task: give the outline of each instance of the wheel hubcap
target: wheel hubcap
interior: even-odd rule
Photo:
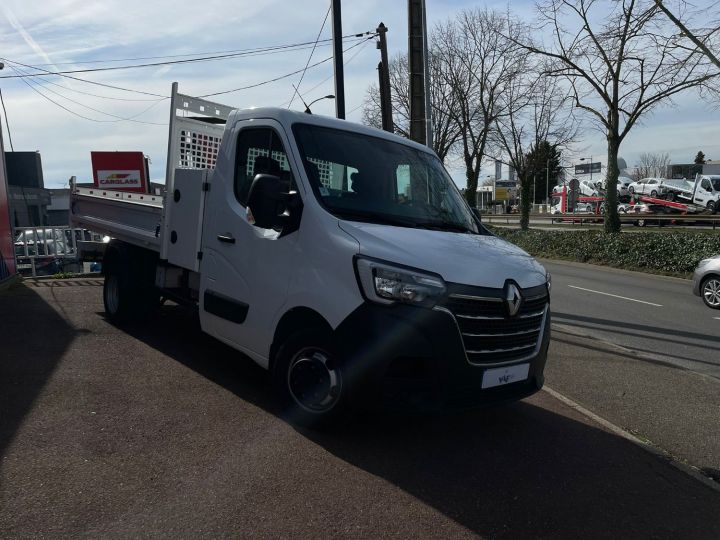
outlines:
[[[703,289],[703,296],[707,304],[713,307],[720,307],[720,280],[714,279],[710,279],[705,285]]]
[[[298,352],[292,360],[288,372],[288,387],[291,395],[297,404],[306,410],[315,413],[326,412],[333,408],[339,400],[342,390],[342,377],[329,354],[321,349],[313,348],[306,348]]]

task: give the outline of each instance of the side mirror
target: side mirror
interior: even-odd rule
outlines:
[[[286,209],[289,196],[288,187],[278,176],[266,174],[257,174],[254,179],[251,186],[248,197],[248,206],[249,212],[254,220],[254,225],[261,228],[270,229],[282,225],[284,221],[284,213]]]

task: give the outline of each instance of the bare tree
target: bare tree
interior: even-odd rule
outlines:
[[[671,162],[670,157],[668,153],[644,153],[640,155],[639,164],[636,169],[639,178],[656,177],[667,177],[667,170]]]
[[[497,119],[493,139],[500,154],[516,171],[520,182],[521,198],[520,208],[521,212],[520,225],[523,230],[528,229],[530,208],[534,195],[531,190],[535,176],[539,173],[548,174],[542,167],[548,167],[549,163],[537,164],[533,158],[541,146],[550,146],[555,150],[564,148],[576,139],[578,127],[568,95],[556,79],[530,72],[521,77],[517,77],[507,89],[509,102],[508,113]]]
[[[713,36],[717,37],[720,27],[717,23],[712,23],[708,26],[697,31],[690,30],[681,20],[680,17],[675,15],[671,10],[667,8],[661,0],[654,0],[657,6],[678,28],[682,32],[683,36],[688,38],[695,46],[701,50],[704,55],[720,70],[720,59],[717,54],[711,50],[712,45],[708,42]],[[705,7],[704,12],[712,11],[712,7]],[[717,1],[713,5],[717,7]],[[686,5],[686,2],[681,3]]]
[[[546,75],[562,78],[571,86],[575,106],[587,113],[605,131],[607,142],[607,217],[604,228],[608,232],[617,232],[620,228],[617,206],[618,153],[622,142],[638,121],[660,104],[669,102],[680,92],[705,84],[719,74],[697,48],[690,49],[682,45],[681,40],[653,0],[616,0],[612,2],[593,0],[550,0],[538,9],[541,25],[550,30],[553,38],[550,46],[537,46],[520,38],[512,38],[528,51],[542,56],[553,62],[546,71]]]
[[[460,135],[457,150],[466,168],[466,181],[465,198],[471,206],[475,208],[478,179],[490,135],[495,128],[496,121],[508,113],[510,104],[507,90],[518,75],[522,72],[526,56],[520,48],[504,36],[515,30],[504,16],[495,11],[475,9],[462,11],[455,18],[437,26],[435,30],[437,54],[442,57],[445,73],[453,90],[452,97],[453,108],[451,115]]]
[[[430,99],[432,110],[433,136],[433,148],[443,162],[460,137],[459,126],[454,122],[455,94],[446,75],[443,55],[439,55],[435,50],[431,50],[429,58],[430,82]],[[410,100],[409,95],[409,77],[407,55],[400,54],[391,60],[389,68],[394,132],[409,139]],[[378,128],[382,127],[379,90],[377,85],[373,84],[368,89],[363,107],[362,115],[363,123]]]

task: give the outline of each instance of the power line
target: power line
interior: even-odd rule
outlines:
[[[299,81],[297,85],[294,87],[294,91],[289,103],[288,108],[292,105],[295,97],[299,92],[299,88],[303,80],[304,76],[306,72],[322,33],[326,24],[329,15],[331,10],[332,5],[331,3],[326,12],[324,19],[313,46]]]
[[[116,101],[135,102],[161,101],[168,98],[163,97],[155,98],[124,98],[95,94],[79,90],[53,82],[49,80],[44,80],[43,82],[66,90],[88,96],[104,99],[112,100]]]
[[[15,66],[10,66],[18,75],[23,83],[41,96],[55,105],[72,114],[86,120],[101,123],[113,123],[123,121],[129,121],[137,123],[152,125],[167,125],[162,123],[148,122],[134,119],[157,105],[164,100],[158,100],[147,108],[134,116],[128,117],[121,117],[83,104],[48,88],[46,90],[59,96],[75,104],[93,111],[115,118],[115,120],[102,120],[86,116],[70,109],[59,103],[43,93],[35,86],[25,79],[25,77]],[[38,82],[34,84],[41,86]]]
[[[70,65],[93,64],[109,63],[127,61],[152,60],[159,59],[198,56],[225,54],[250,52],[262,50],[268,47],[260,47],[262,48],[236,49],[217,51],[210,51],[191,53],[168,55],[163,55],[114,59],[104,59],[80,61],[55,62],[50,64],[42,63],[33,65],[37,66],[47,66]],[[307,42],[304,44],[310,44],[314,42]]]
[[[249,89],[261,86],[287,78],[302,72],[304,69],[299,69],[294,71],[271,79],[245,86],[233,89],[201,95],[195,97],[203,98],[226,94]],[[369,37],[362,40],[347,48],[344,52],[346,52],[372,39],[376,36],[374,34]],[[313,68],[326,62],[334,58],[331,56],[306,67],[309,68]]]
[[[365,39],[362,44],[344,63],[345,66],[349,65],[359,54],[363,50],[365,45],[370,41]],[[331,73],[330,75],[306,91],[306,94],[308,94],[315,90],[333,78],[335,76]],[[288,102],[286,102],[279,106],[282,107],[289,107]]]
[[[32,69],[43,71],[48,75],[56,75],[73,80],[99,86],[128,92],[152,96],[160,98],[168,98],[168,96],[137,90],[130,89],[118,86],[92,81],[58,72],[56,73],[33,66],[10,60],[6,58],[2,58],[4,61]],[[23,76],[13,76],[13,78],[22,78]],[[36,77],[37,74],[31,75]],[[6,77],[0,77],[1,79]]]
[[[6,126],[10,145],[11,151],[15,152],[14,151],[9,123],[2,93],[1,88],[0,91],[0,103],[2,104],[2,108],[4,113]]]
[[[263,54],[269,54],[280,51],[297,48],[303,46],[311,45],[313,42],[312,42],[269,47],[253,50],[247,52],[226,54],[194,58],[190,59],[166,61],[122,66],[115,66],[74,70],[58,71],[54,72],[17,62],[12,62],[23,66],[41,71],[44,73],[33,73],[26,76],[31,77],[53,75],[63,75],[79,73],[85,73],[131,69],[202,62],[220,60],[245,56],[253,56]],[[358,35],[352,34],[347,36],[343,36],[343,40],[350,39],[369,34],[371,32],[366,32]],[[20,76],[14,75],[0,77],[0,79],[11,78],[17,78]],[[326,42],[331,40],[322,40]]]

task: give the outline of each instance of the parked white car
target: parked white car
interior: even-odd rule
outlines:
[[[666,189],[663,183],[664,179],[656,178],[644,178],[636,182],[629,184],[628,190],[631,195],[637,194],[638,195],[646,195],[654,197],[666,194]]]
[[[617,186],[617,191],[618,197],[626,197],[630,196],[629,186],[633,183],[632,179],[628,177],[624,176],[619,176]]]

